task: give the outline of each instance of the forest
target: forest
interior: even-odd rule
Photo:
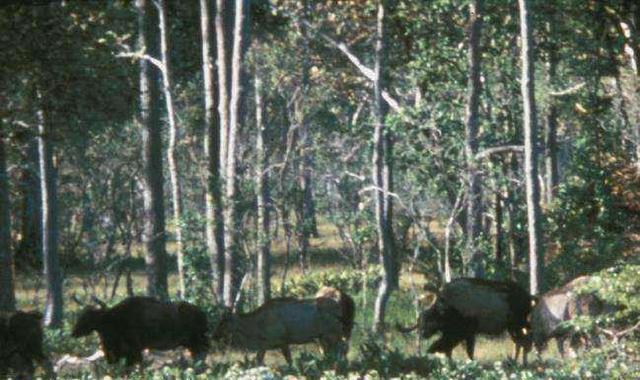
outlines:
[[[117,379],[562,379],[639,379],[640,373],[640,3],[635,0],[169,0],[8,0],[0,3],[0,378]]]

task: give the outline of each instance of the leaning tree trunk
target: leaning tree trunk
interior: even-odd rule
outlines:
[[[215,110],[214,81],[213,63],[211,49],[211,35],[209,29],[209,16],[210,4],[209,0],[200,0],[202,45],[202,62],[203,68],[205,109],[204,124],[204,152],[207,177],[205,193],[206,215],[206,240],[211,263],[213,287],[217,301],[223,298],[223,283],[222,279],[224,264],[224,235],[220,186],[220,125],[218,114]]]
[[[6,126],[2,125],[0,120],[0,312],[14,311],[16,306],[15,299],[15,282],[13,257],[11,249],[11,216],[9,190],[9,183],[7,169],[7,160],[5,146],[5,142]]]
[[[542,290],[543,270],[544,261],[541,237],[541,215],[537,165],[538,161],[535,100],[534,91],[533,45],[528,0],[518,0],[520,12],[521,50],[522,71],[521,76],[521,89],[523,101],[523,117],[525,148],[525,177],[529,247],[529,260],[530,292],[533,296]]]
[[[241,99],[241,77],[243,49],[243,40],[245,12],[244,0],[235,0],[235,8],[232,61],[231,66],[231,96],[229,102],[229,126],[227,147],[225,199],[224,205],[225,243],[224,301],[226,306],[231,307],[235,299],[238,283],[238,277],[237,233],[236,199],[237,195],[236,182],[236,149],[240,118],[239,111]]]
[[[269,206],[269,197],[268,156],[266,151],[265,142],[267,138],[266,133],[266,127],[263,120],[262,75],[262,63],[258,56],[263,53],[259,47],[259,42],[256,42],[255,56],[255,70],[254,74],[256,122],[257,133],[256,146],[256,181],[258,240],[257,274],[258,294],[258,304],[263,304],[270,298],[271,294],[270,280],[271,278],[271,246],[269,232],[270,221]]]
[[[479,100],[481,88],[480,75],[480,36],[482,24],[481,12],[482,0],[472,0],[469,6],[470,16],[468,28],[468,57],[469,63],[468,96],[465,125],[465,150],[467,162],[467,179],[468,183],[466,231],[467,235],[467,261],[465,270],[468,275],[475,277],[484,277],[483,257],[478,245],[481,227],[481,190],[476,155],[478,151],[478,128]]]
[[[382,91],[384,84],[385,22],[386,0],[377,0],[377,27],[375,48],[374,90],[373,105],[374,127],[374,147],[372,161],[373,182],[374,186],[376,223],[378,238],[378,247],[379,259],[383,266],[383,276],[380,283],[374,309],[374,331],[381,333],[384,329],[387,302],[392,292],[398,285],[398,270],[394,251],[392,223],[391,219],[392,207],[390,193],[390,188],[392,176],[391,165],[391,141],[385,128],[385,118],[387,109],[382,97]]]
[[[170,50],[168,33],[167,28],[167,6],[165,0],[159,0],[158,7],[159,23],[161,47],[161,52],[163,67],[162,71],[163,77],[163,88],[167,114],[170,129],[169,134],[169,142],[167,150],[167,160],[169,168],[171,186],[173,213],[173,220],[175,232],[178,279],[179,297],[185,297],[184,255],[182,233],[182,197],[178,174],[178,159],[176,149],[178,134],[178,127],[175,112],[172,91],[171,68],[169,54]]]
[[[57,170],[54,164],[52,131],[46,112],[42,108],[37,111],[38,121],[38,144],[40,179],[41,197],[42,204],[41,209],[42,255],[44,267],[44,274],[47,290],[44,321],[46,326],[57,328],[62,327],[63,313],[63,301],[62,276],[59,263],[58,250],[57,192],[56,184]],[[40,102],[42,100],[39,94]]]
[[[165,241],[166,237],[165,228],[163,193],[162,128],[160,121],[160,94],[158,85],[159,69],[153,65],[146,59],[140,59],[140,122],[142,133],[143,155],[143,170],[142,183],[144,203],[143,230],[142,238],[146,249],[147,293],[162,299],[168,299],[167,263]],[[152,57],[157,57],[159,44],[157,28],[155,22],[156,11],[149,0],[137,0],[139,36],[139,49],[146,52]]]

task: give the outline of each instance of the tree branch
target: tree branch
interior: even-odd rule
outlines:
[[[480,160],[484,159],[492,155],[505,153],[510,152],[524,153],[524,146],[520,145],[507,145],[505,146],[500,146],[496,147],[488,148],[476,154],[475,159]]]
[[[368,67],[353,53],[351,51],[347,45],[332,38],[328,35],[320,31],[314,26],[304,19],[302,23],[309,28],[311,32],[321,37],[327,44],[343,53],[369,81],[375,81],[375,71]],[[389,92],[383,89],[382,93],[382,97],[389,106],[392,109],[400,114],[401,108],[397,100],[395,100]]]
[[[586,82],[581,82],[577,84],[563,90],[553,91],[549,91],[549,95],[553,97],[560,97],[570,95],[576,93],[586,85]]]

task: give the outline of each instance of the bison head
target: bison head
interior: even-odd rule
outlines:
[[[442,308],[436,304],[425,310],[420,314],[418,324],[420,333],[422,337],[426,339],[429,338],[438,332],[442,327],[443,318],[445,317]]]
[[[235,320],[235,316],[230,309],[223,313],[221,318],[213,332],[212,337],[213,340],[224,344],[229,344],[231,340],[233,325]]]
[[[72,332],[72,336],[76,338],[88,335],[92,332],[99,329],[102,324],[103,318],[105,311],[100,309],[97,309],[93,307],[86,307],[81,313],[74,327]]]

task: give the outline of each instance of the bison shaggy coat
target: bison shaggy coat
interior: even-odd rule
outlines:
[[[208,348],[208,326],[206,314],[197,307],[186,302],[178,302],[174,303],[164,302],[148,297],[130,297],[113,307],[104,309],[86,308],[80,315],[72,333],[73,337],[80,337],[88,335],[94,331],[98,332],[106,358],[109,363],[117,362],[120,358],[125,358],[128,366],[141,362],[143,350],[148,349],[165,350],[184,347],[190,351],[193,357],[198,357],[204,354]]]
[[[523,361],[526,361],[526,355],[530,347],[530,340],[527,335],[527,317],[531,309],[531,298],[528,293],[515,283],[468,278],[459,278],[445,285],[436,296],[436,300],[431,307],[421,313],[417,324],[413,327],[400,329],[405,332],[418,328],[422,337],[428,338],[441,331],[441,337],[430,347],[429,352],[441,352],[450,357],[455,346],[464,341],[469,358],[473,360],[476,334],[497,335],[507,331],[516,344],[516,359],[521,348],[523,348]]]
[[[277,298],[270,300],[255,310],[248,313],[228,314],[223,317],[214,332],[213,339],[236,348],[253,351],[257,351],[257,361],[262,364],[266,350],[280,349],[288,363],[292,363],[289,345],[296,344],[302,344],[319,341],[326,354],[339,354],[344,353],[344,343],[343,339],[346,329],[343,323],[341,305],[331,298],[321,297],[314,299]]]
[[[43,350],[43,341],[42,314],[35,311],[26,312],[22,311],[7,313],[0,313],[0,378],[4,377],[10,369],[13,371],[17,378],[32,377],[35,370],[34,362],[39,362],[50,375],[52,375],[52,368],[48,359]]]

